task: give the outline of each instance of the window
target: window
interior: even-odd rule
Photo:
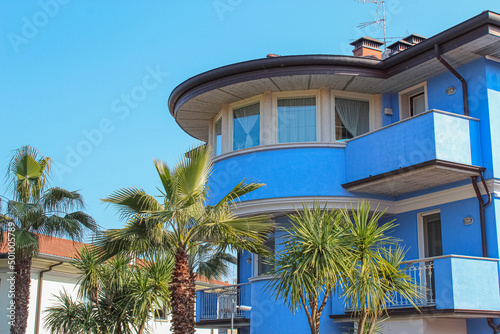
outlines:
[[[423,221],[424,251],[424,257],[432,257],[439,256],[443,254],[442,247],[441,222],[440,213],[434,213],[422,217]]]
[[[415,116],[422,113],[426,111],[425,108],[425,94],[422,92],[417,94],[410,97],[410,111],[411,116]]]
[[[426,82],[409,88],[399,93],[400,119],[405,119],[414,116],[418,115],[428,110],[427,101],[427,87]]]
[[[258,146],[260,142],[260,104],[256,103],[251,105],[233,110],[233,150],[236,150]]]
[[[302,98],[280,99],[279,98],[277,106],[278,122],[278,142],[282,143],[303,142],[316,141],[316,97],[310,98]]]
[[[216,155],[220,155],[221,154],[222,138],[222,120],[220,117],[219,120],[216,121],[215,126],[215,141]]]
[[[270,272],[273,268],[272,264],[269,261],[274,258],[275,248],[275,234],[276,233],[272,232],[268,234],[266,242],[263,244],[271,251],[271,255],[269,258],[260,256],[257,256],[256,266],[256,270],[257,276],[264,275]]]
[[[163,321],[168,320],[168,315],[167,310],[165,305],[163,308],[155,308],[154,311],[154,317],[155,321]]]
[[[335,98],[335,140],[346,140],[363,134],[369,132],[369,102],[357,100],[340,98]]]

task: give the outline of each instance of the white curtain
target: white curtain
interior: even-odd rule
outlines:
[[[297,99],[286,99],[278,100],[278,139],[279,143],[299,142],[316,141],[316,98],[299,98]]]
[[[257,146],[259,145],[260,137],[260,106],[258,103],[246,107],[235,109],[233,113],[233,149],[235,150]]]
[[[336,98],[335,101],[335,107],[337,114],[341,120],[342,124],[352,137],[358,136],[369,131],[369,103],[365,101],[353,100],[348,99]],[[344,138],[336,138],[339,139],[346,139]]]

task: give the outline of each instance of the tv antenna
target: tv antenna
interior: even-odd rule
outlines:
[[[375,12],[377,16],[376,20],[364,22],[360,23],[357,27],[362,29],[373,24],[377,24],[378,26],[383,28],[383,32],[384,52],[387,48],[386,24],[385,5],[385,0],[354,0],[361,4],[376,4],[377,8]]]

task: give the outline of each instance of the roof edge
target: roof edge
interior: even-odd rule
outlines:
[[[235,63],[220,67],[201,73],[186,80],[174,88],[169,97],[168,107],[171,114],[175,119],[175,112],[177,104],[182,97],[190,91],[198,87],[220,79],[226,78],[234,75],[246,73],[254,71],[266,71],[271,69],[302,66],[343,66],[350,67],[354,66],[363,69],[369,69],[386,71],[412,58],[414,58],[434,48],[435,43],[440,45],[444,43],[485,25],[491,24],[500,26],[500,14],[487,10],[465,21],[431,37],[408,49],[383,60],[372,59],[368,58],[343,55],[296,55],[257,59],[253,60]]]

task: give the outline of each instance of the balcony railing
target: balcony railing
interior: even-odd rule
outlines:
[[[406,273],[415,284],[415,289],[420,296],[418,299],[413,301],[417,307],[435,306],[436,302],[435,295],[434,272],[434,263],[433,259],[428,261],[408,261],[409,267],[410,268],[406,269]],[[413,307],[413,305],[410,301],[399,294],[394,293],[391,297],[392,302],[387,304],[388,308]]]
[[[405,271],[406,273],[415,284],[414,287],[419,297],[412,302],[400,294],[394,292],[390,297],[391,301],[386,304],[388,309],[403,308],[414,307],[414,305],[419,307],[436,306],[434,275],[434,260],[415,260],[415,261],[407,261],[408,267]],[[345,311],[356,311],[348,304]]]
[[[246,284],[242,284],[206,289],[198,291],[198,304],[199,320],[212,320],[231,319],[231,313],[233,310],[235,318],[245,318],[245,312],[235,308],[238,305],[245,305],[250,306],[250,291],[251,285],[247,282]]]

